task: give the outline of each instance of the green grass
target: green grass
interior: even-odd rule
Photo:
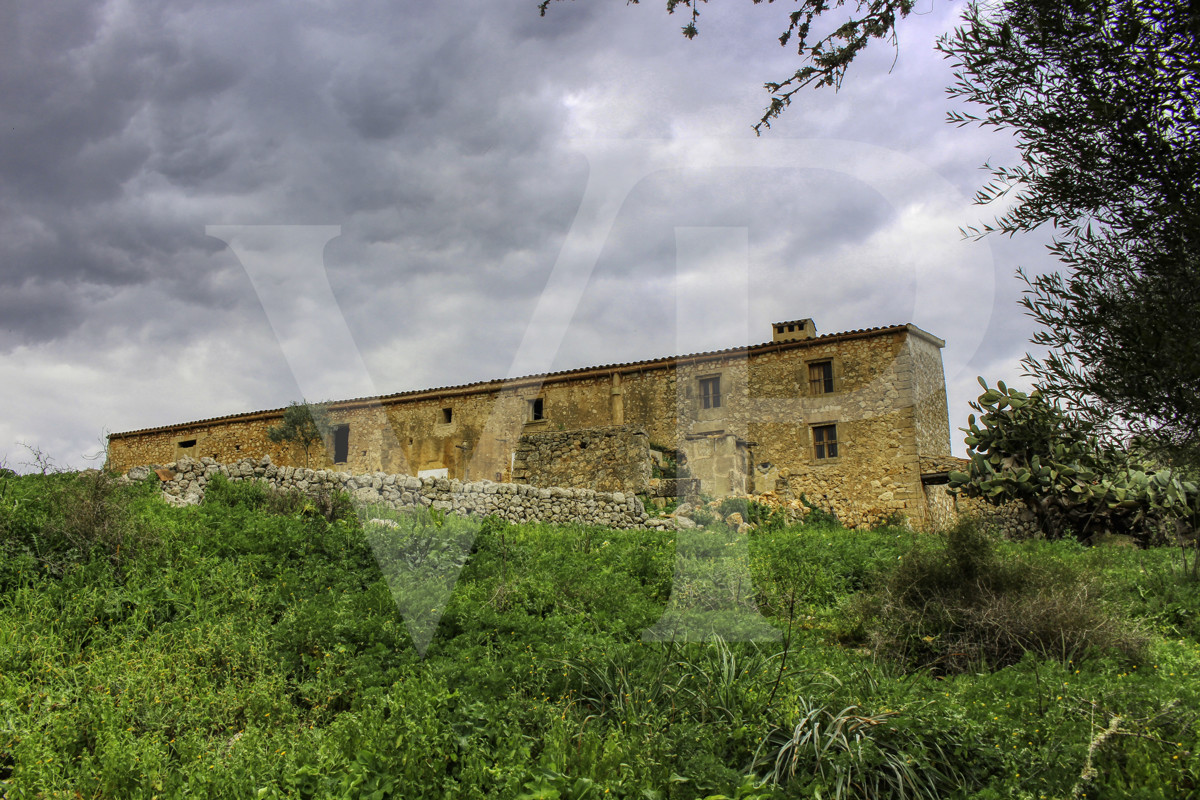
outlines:
[[[677,551],[674,535],[570,526],[473,523],[433,515],[411,518],[372,508],[356,514],[339,501],[273,497],[244,484],[219,487],[198,507],[171,509],[156,499],[152,485],[121,487],[100,476],[50,475],[0,479],[0,793],[10,798],[68,797],[735,798],[832,797],[1089,798],[1188,797],[1199,792],[1200,587],[1181,573],[1173,550],[1083,549],[1067,542],[989,542],[974,566],[958,564],[946,542],[895,528],[856,532],[822,524],[760,532],[741,540],[724,529],[700,534]],[[1143,637],[1140,649],[1107,648],[1103,640],[1058,650],[1031,646],[1000,664],[983,654],[949,663],[912,657],[935,631],[901,626],[880,610],[916,584],[930,597],[963,596],[955,576],[978,568],[995,577],[984,594],[996,603],[1035,602],[1049,582],[1087,587],[1096,612]],[[375,554],[391,563],[430,553],[460,573],[422,659],[396,604],[423,599],[415,588],[390,586]],[[779,640],[642,641],[669,607],[721,624],[756,607],[780,633]],[[946,616],[932,604],[925,618],[906,606],[901,618],[923,624]],[[359,524],[372,517],[393,518],[397,529]],[[473,539],[464,561],[448,543]],[[968,636],[953,625],[933,637]],[[1066,631],[1077,617],[1050,617]]]

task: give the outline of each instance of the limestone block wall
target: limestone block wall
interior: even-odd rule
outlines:
[[[249,455],[257,458],[267,456],[277,463],[288,463],[292,455],[288,449],[269,442],[265,433],[269,427],[280,423],[279,413],[263,413],[239,419],[185,424],[147,432],[113,436],[109,438],[106,468],[112,471],[123,472],[137,466],[147,464],[164,464],[186,457],[195,459],[209,458],[232,463]]]
[[[774,490],[777,497],[799,500],[801,495],[819,507],[832,512],[848,527],[868,527],[876,525],[895,515],[904,515],[915,525],[922,526],[926,520],[926,505],[915,446],[912,441],[912,417],[910,412],[900,411],[838,423],[839,457],[831,459],[809,459],[792,468],[779,471]]]
[[[537,521],[557,523],[575,522],[617,528],[647,527],[664,528],[668,522],[649,519],[638,497],[621,493],[598,492],[587,489],[541,488],[527,485],[459,481],[454,479],[406,476],[382,473],[353,474],[325,469],[317,470],[274,465],[268,458],[242,460],[233,464],[221,464],[207,457],[198,461],[186,457],[163,467],[156,465],[137,467],[126,473],[130,480],[142,480],[156,469],[165,469],[171,477],[162,484],[164,493],[178,502],[196,503],[201,501],[208,484],[218,473],[233,481],[257,480],[275,489],[314,493],[322,491],[346,491],[359,503],[376,504],[399,510],[426,507],[464,515],[483,516],[493,515],[517,523]]]
[[[628,494],[646,494],[652,473],[649,441],[645,431],[628,426],[606,426],[579,430],[532,433],[522,436],[518,444],[513,464],[512,482],[541,487],[589,488],[603,492],[622,492]]]
[[[683,450],[686,457],[686,470],[689,477],[699,481],[700,491],[716,497],[735,496],[744,496],[750,491],[749,460],[749,449],[744,441],[732,434],[724,433],[690,438],[684,443]]]
[[[1021,503],[1011,502],[999,505],[993,505],[980,498],[971,498],[950,493],[947,484],[925,485],[926,504],[930,510],[930,521],[928,527],[932,529],[944,529],[955,524],[963,515],[978,518],[985,525],[1004,537],[1018,540],[1035,538],[1042,533],[1033,514]]]
[[[773,359],[768,353],[752,362],[750,375],[751,403],[757,419],[749,424],[747,438],[752,444],[754,490],[797,501],[801,496],[834,514],[849,527],[875,525],[894,515],[903,515],[917,525],[924,525],[927,512],[920,476],[914,384],[915,367],[910,331],[837,343],[816,344],[797,357],[785,351]],[[810,385],[809,364],[831,363],[835,389],[831,394]],[[836,457],[818,450],[813,428],[833,426],[838,444]]]
[[[210,458],[223,463],[232,463],[244,458],[269,457],[274,464],[327,469],[334,466],[332,432],[324,444],[314,444],[307,455],[299,446],[273,443],[267,438],[267,430],[282,421],[283,408],[253,414],[188,423],[150,431],[114,435],[109,438],[107,468],[118,473],[148,463],[167,463],[183,458]],[[360,469],[369,464],[404,464],[404,453],[397,448],[382,407],[378,402],[359,405],[344,404],[331,410],[330,423],[334,428],[345,424],[349,429],[348,456],[341,469]]]
[[[944,371],[939,346],[923,337],[910,334],[906,342],[912,364],[913,404],[915,415],[915,432],[918,449],[924,457],[949,455],[951,451],[951,441],[948,417],[948,407]]]
[[[959,505],[957,497],[947,492],[947,484],[928,484],[923,486],[927,511],[927,528],[935,530],[939,529],[943,530],[951,526],[957,521],[959,514]]]

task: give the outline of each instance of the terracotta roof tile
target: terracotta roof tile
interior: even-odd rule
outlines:
[[[835,340],[870,337],[906,331],[916,333],[942,346],[945,342],[910,324],[866,328],[821,335],[810,339],[784,342],[774,342],[637,361],[602,365],[503,379],[497,379],[375,396],[369,396],[340,400],[329,403],[330,408],[344,408],[376,403],[390,403],[421,396],[459,393],[491,387],[499,388],[510,385],[538,381],[555,380],[566,376],[631,368],[655,368],[679,362],[721,357],[731,354],[807,347]],[[277,417],[283,414],[285,407],[249,412],[243,412],[166,425],[109,434],[108,439],[121,438],[150,433],[199,427],[226,421]]]

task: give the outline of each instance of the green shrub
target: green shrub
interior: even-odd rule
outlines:
[[[751,499],[730,497],[722,500],[719,505],[717,511],[721,518],[726,517],[733,513],[741,514],[745,522],[751,523],[764,530],[775,530],[783,528],[786,524],[786,518],[783,510]]]
[[[825,527],[840,526],[840,522],[834,513],[819,507],[813,503],[802,493],[799,500],[808,510],[804,518],[803,523],[807,526],[816,526]]]
[[[242,480],[232,481],[218,473],[211,478],[205,491],[205,502],[232,508],[243,508],[263,511],[271,515],[319,517],[331,523],[343,520],[356,525],[358,520],[354,502],[348,493],[338,490],[320,489],[313,493],[304,493],[294,489],[288,490],[276,489],[259,480]]]
[[[1115,650],[1128,659],[1139,662],[1144,656],[1146,636],[1101,597],[1096,580],[1085,570],[1057,559],[1019,557],[1011,547],[1001,553],[992,538],[975,522],[967,519],[945,533],[917,545],[853,606],[858,625],[876,651],[914,666],[955,673],[983,666],[998,668],[1018,662],[1027,651],[1063,661],[1079,660],[1092,650]]]
[[[9,567],[24,565],[61,577],[71,565],[102,558],[119,571],[138,550],[153,541],[152,533],[132,509],[132,500],[149,490],[144,486],[123,484],[112,474],[95,469],[77,473],[62,473],[0,478],[0,554]],[[0,581],[9,582],[9,569],[0,570]]]
[[[230,508],[265,509],[270,496],[270,491],[266,484],[259,481],[232,481],[218,472],[209,479],[204,495],[204,503],[208,505],[217,505]]]

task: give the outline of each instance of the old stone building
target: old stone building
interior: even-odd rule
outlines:
[[[921,524],[934,516],[921,475],[951,450],[940,339],[910,324],[817,336],[812,319],[774,323],[771,341],[753,346],[330,403],[326,451],[312,458],[313,465],[354,472],[381,472],[643,493],[656,463],[678,461],[680,472],[699,480],[702,492],[714,496],[771,492],[833,510],[847,525],[870,524],[898,512]],[[268,441],[267,429],[281,420],[281,408],[110,435],[108,457],[111,470],[174,461],[182,456],[211,457],[223,462],[268,454],[276,464],[304,466],[303,452]]]

